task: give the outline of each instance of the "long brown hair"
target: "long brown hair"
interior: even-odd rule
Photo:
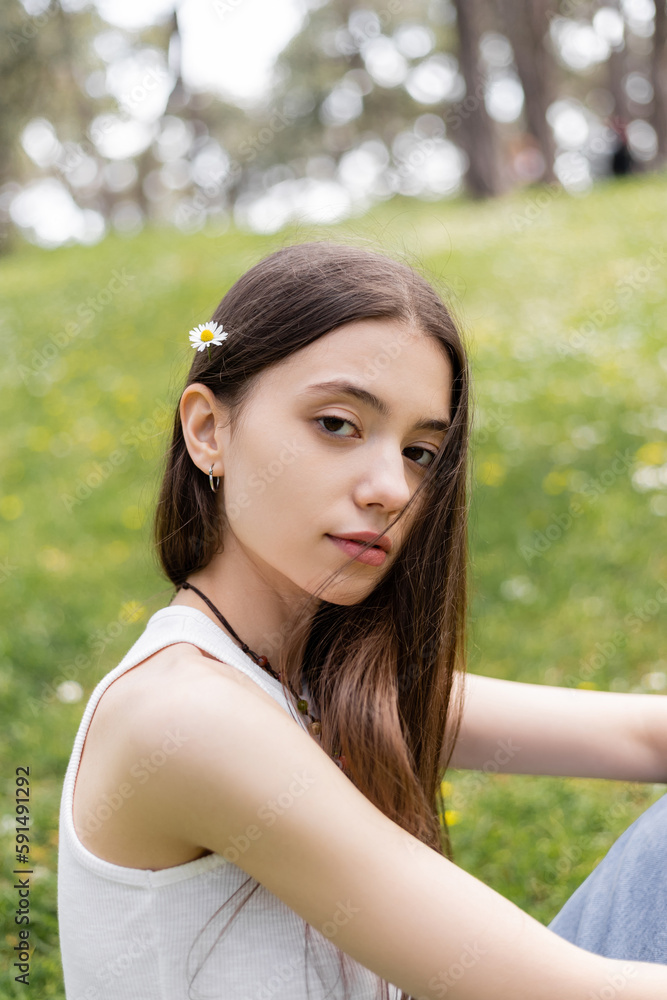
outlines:
[[[232,434],[261,373],[345,323],[376,317],[397,320],[438,341],[452,368],[451,427],[409,502],[390,525],[410,512],[409,528],[390,569],[368,596],[351,607],[322,601],[317,596],[340,571],[334,573],[303,606],[303,613],[276,645],[285,689],[298,696],[304,678],[322,723],[321,745],[328,754],[338,742],[347,761],[346,774],[377,808],[424,844],[452,859],[452,852],[440,783],[442,759],[449,763],[461,722],[463,684],[454,686],[455,674],[464,672],[467,589],[467,458],[469,434],[469,372],[465,348],[450,311],[430,283],[415,267],[368,249],[327,240],[284,246],[252,266],[226,293],[211,318],[232,332],[219,348],[196,353],[185,385],[204,383],[229,409]],[[187,452],[178,407],[154,521],[154,538],[162,570],[177,588],[221,550],[225,515],[219,516],[216,495]],[[344,978],[345,954],[336,948]],[[388,997],[387,982],[379,979],[383,997]],[[449,742],[443,755],[446,725]]]

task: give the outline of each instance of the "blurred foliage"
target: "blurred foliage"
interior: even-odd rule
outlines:
[[[398,1],[372,0],[361,7],[352,0],[337,0],[311,12],[302,29],[280,55],[277,66],[281,82],[276,86],[275,100],[294,120],[285,130],[278,133],[262,159],[284,162],[303,157],[302,168],[308,156],[325,155],[337,160],[341,154],[371,137],[377,137],[389,145],[403,129],[412,128],[416,115],[433,109],[415,101],[403,86],[378,86],[367,70],[363,53],[369,54],[369,43],[376,39],[393,37],[402,26],[426,26],[431,37],[431,50],[435,52],[452,51],[456,46],[456,32],[451,10],[446,17],[431,0],[416,0],[410,7],[410,17],[406,20],[404,6]],[[348,121],[337,121],[337,115],[327,111],[326,104],[331,95],[344,92],[359,96],[359,114]],[[416,66],[420,60],[415,55],[407,64]]]
[[[148,221],[171,224],[190,234],[212,218],[222,219],[285,180],[339,182],[366,206],[398,193],[434,200],[458,189],[462,172],[473,195],[488,195],[557,175],[568,189],[608,172],[616,139],[608,121],[610,115],[635,126],[634,170],[660,169],[667,155],[667,90],[664,0],[652,22],[645,6],[605,0],[456,0],[363,0],[300,0],[303,24],[276,62],[274,89],[259,103],[226,100],[214,92],[191,92],[181,74],[179,3],[157,23],[133,32],[107,24],[91,1],[75,11],[52,0],[39,15],[29,15],[20,0],[5,0],[0,13],[0,183],[0,254],[12,248],[10,205],[23,186],[49,176],[78,207],[124,233]],[[519,95],[515,112],[492,120],[486,110],[492,88],[499,84]],[[19,142],[30,123],[58,153],[33,160]],[[237,2],[218,1],[210,33],[233,33]],[[109,149],[127,123],[143,131],[135,151],[124,156]],[[120,96],[112,81],[129,80],[129,63],[136,83]],[[462,20],[468,20],[469,45],[460,46]],[[165,85],[163,109],[150,103]],[[362,157],[343,165],[345,154],[360,152]],[[556,110],[562,117],[554,150]],[[555,170],[554,152],[566,158]]]
[[[667,584],[665,537],[667,462],[666,354],[667,290],[663,219],[656,209],[667,192],[667,180],[657,177],[601,184],[584,198],[540,187],[477,205],[459,201],[432,205],[397,198],[356,221],[325,230],[300,225],[268,238],[235,232],[183,235],[171,229],[150,229],[131,240],[112,235],[94,248],[75,246],[48,252],[22,244],[0,266],[1,392],[0,583],[3,602],[0,660],[4,812],[1,829],[7,873],[15,835],[11,810],[14,769],[29,764],[32,778],[32,988],[36,996],[63,998],[55,918],[58,811],[62,781],[86,700],[141,633],[149,616],[168,603],[173,590],[156,571],[148,528],[172,418],[192,356],[186,331],[209,318],[229,286],[254,263],[284,243],[320,238],[363,243],[417,263],[447,296],[464,329],[473,369],[475,426],[472,453],[470,670],[520,681],[623,691],[658,691],[667,671],[664,649],[664,603],[655,610],[657,591]],[[450,771],[446,788],[456,862],[546,924],[628,825],[665,789],[663,785]],[[16,944],[15,891],[9,875],[1,885],[5,949]],[[23,997],[19,984],[3,979],[1,997]]]

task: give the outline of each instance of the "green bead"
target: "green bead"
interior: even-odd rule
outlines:
[[[301,713],[306,714],[308,710],[308,702],[304,699],[300,698],[297,702],[297,707]]]

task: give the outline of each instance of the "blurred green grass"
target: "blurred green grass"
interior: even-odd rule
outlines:
[[[450,298],[469,345],[474,383],[471,525],[470,670],[520,681],[661,694],[667,665],[664,637],[665,606],[655,596],[667,583],[666,521],[667,507],[667,433],[667,289],[663,205],[667,180],[653,176],[600,184],[584,198],[536,188],[487,203],[390,201],[347,223],[330,227],[294,226],[268,237],[229,231],[185,237],[171,229],[146,231],[132,241],[114,235],[92,248],[74,246],[48,252],[27,244],[0,263],[1,394],[0,578],[4,623],[0,637],[0,681],[5,814],[0,818],[5,869],[1,889],[6,953],[16,944],[12,809],[15,766],[30,765],[32,789],[32,984],[39,996],[63,998],[56,916],[57,825],[62,781],[84,705],[98,680],[113,668],[144,628],[148,616],[168,602],[172,590],[155,570],[148,527],[173,411],[192,357],[186,331],[209,318],[225,291],[251,265],[283,243],[323,238],[366,243],[418,263]],[[452,771],[446,776],[456,862],[546,924],[628,825],[666,790],[662,785]],[[82,699],[69,703],[63,682],[69,678],[82,686]],[[22,995],[11,975],[0,988],[3,998]]]

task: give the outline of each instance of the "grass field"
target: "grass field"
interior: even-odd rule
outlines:
[[[46,251],[27,245],[0,262],[1,392],[0,591],[3,615],[0,650],[3,810],[0,825],[3,859],[4,955],[19,941],[14,920],[14,777],[16,766],[31,767],[31,996],[64,998],[57,934],[56,879],[58,810],[63,777],[86,700],[101,677],[115,666],[155,611],[169,603],[171,589],[156,571],[147,532],[171,417],[191,359],[187,330],[208,319],[226,290],[248,267],[283,243],[324,237],[372,244],[422,262],[427,274],[449,290],[469,345],[475,383],[471,521],[470,670],[527,682],[662,694],[667,687],[665,632],[667,572],[667,254],[664,212],[667,178],[653,177],[600,185],[585,198],[538,188],[485,204],[391,200],[359,219],[329,228],[297,227],[266,237],[234,232],[186,237],[172,230],[147,231],[131,241],[113,235],[98,245]],[[452,771],[447,775],[452,836],[458,864],[547,924],[625,828],[665,791],[665,785]],[[24,988],[3,971],[1,998],[25,997]]]

